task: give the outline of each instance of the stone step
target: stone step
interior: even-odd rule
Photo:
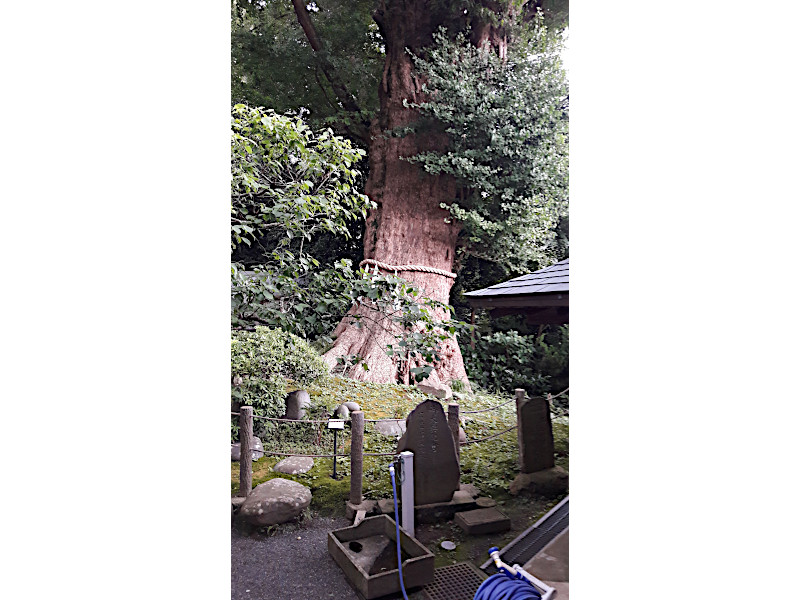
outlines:
[[[497,509],[493,508],[484,508],[456,513],[454,520],[465,533],[472,535],[477,535],[501,532],[509,530],[511,527],[510,519]]]

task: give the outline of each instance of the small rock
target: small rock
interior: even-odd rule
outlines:
[[[473,497],[470,493],[465,491],[458,490],[453,493],[452,502],[457,504],[470,503],[473,501]]]
[[[255,487],[242,505],[239,515],[253,525],[259,527],[288,522],[301,514],[305,508],[309,506],[312,498],[310,489],[296,482],[280,478],[275,478]]]
[[[472,484],[467,484],[461,483],[459,489],[462,491],[468,492],[472,497],[476,497],[480,495],[480,492],[477,487]]]
[[[475,501],[477,505],[481,508],[489,508],[493,507],[497,504],[495,500],[489,497],[478,497]]]
[[[349,418],[350,412],[349,408],[345,404],[341,404],[334,410],[333,417],[336,418],[343,419],[347,420]]]
[[[433,396],[440,399],[447,399],[452,398],[453,393],[451,388],[448,386],[443,384],[435,385],[419,383],[415,386],[422,392]]]
[[[394,515],[394,500],[390,498],[391,499],[379,499],[378,504],[379,510],[381,514],[385,514]]]
[[[456,548],[456,544],[454,542],[447,540],[444,541],[440,543],[441,547],[446,550],[453,550]]]
[[[263,445],[259,437],[255,436],[254,435],[252,443],[252,461],[255,461],[264,456]],[[240,461],[241,453],[241,445],[239,441],[231,445],[231,461]]]
[[[375,422],[375,429],[381,434],[389,436],[401,436],[406,430],[406,426],[405,419],[399,419],[395,420],[383,420]]]
[[[284,416],[285,419],[299,420],[305,418],[305,408],[307,408],[311,405],[309,393],[304,390],[296,390],[287,395],[286,400],[286,412]]]
[[[350,412],[356,411],[360,411],[361,409],[358,403],[352,401],[348,401],[348,402],[341,403],[348,408]]]
[[[294,457],[287,457],[276,464],[273,468],[274,471],[293,475],[307,472],[314,466],[314,459],[309,457],[292,456]]]
[[[237,496],[231,498],[232,513],[234,513],[238,511],[245,500],[245,499],[246,498]]]
[[[459,441],[462,445],[463,444],[467,441],[466,435],[464,429],[461,427],[459,427]]]

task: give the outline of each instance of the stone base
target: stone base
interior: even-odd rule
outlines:
[[[457,525],[466,533],[472,535],[478,535],[502,532],[510,530],[511,526],[510,519],[495,508],[483,508],[480,509],[462,512],[456,514],[454,520]]]
[[[231,498],[231,507],[232,514],[237,513],[241,506],[244,502],[246,498],[237,496]]]
[[[552,468],[539,471],[532,473],[520,473],[510,485],[510,494],[517,495],[523,491],[527,491],[549,497],[561,495],[568,490],[569,475],[567,471],[557,466]]]
[[[387,499],[382,499],[378,500],[378,505],[379,513],[389,515],[393,517],[394,513],[394,503],[392,498]]]
[[[415,522],[420,523],[436,523],[443,520],[452,520],[457,512],[473,510],[479,507],[474,500],[460,501],[451,501],[449,502],[437,503],[415,506]]]
[[[458,512],[493,506],[496,504],[491,498],[483,497],[474,498],[480,493],[478,489],[470,484],[461,484],[460,489],[454,492],[452,500],[448,502],[436,503],[415,506],[415,523],[435,523],[441,520],[451,520]],[[378,513],[388,515],[394,518],[394,503],[392,498],[378,500]],[[401,507],[399,503],[397,511],[401,512]]]
[[[353,520],[358,512],[362,510],[365,511],[365,515],[368,516],[380,514],[378,507],[378,502],[371,500],[364,500],[359,504],[353,504],[349,501],[346,502],[346,518],[349,520]]]

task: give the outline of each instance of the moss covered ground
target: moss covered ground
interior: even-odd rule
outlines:
[[[430,397],[411,386],[361,382],[334,376],[306,388],[311,397],[312,406],[307,412],[307,419],[326,419],[341,402],[356,401],[365,413],[365,419],[404,418],[421,402]],[[517,473],[517,452],[516,429],[484,442],[461,446],[462,483],[470,483],[499,502],[511,501],[507,487]],[[315,458],[313,468],[307,473],[292,476],[272,471],[273,467],[283,456],[265,456],[253,464],[253,486],[278,476],[298,481],[312,489],[312,511],[322,514],[342,514],[349,490],[349,458],[339,458],[337,464],[338,480],[332,479],[333,458]],[[457,394],[467,441],[496,435],[516,423],[515,402],[508,402],[509,398],[479,391],[475,393]],[[266,451],[318,454],[331,454],[333,450],[333,435],[323,424],[295,423],[268,423],[256,422],[256,435],[260,435]],[[387,472],[390,456],[364,457],[363,496],[370,499],[391,497],[391,485]],[[364,451],[381,453],[395,451],[397,438],[377,433],[374,423],[367,422],[365,429]],[[568,470],[568,418],[554,418],[553,425],[557,464]],[[338,453],[347,455],[350,445],[349,428],[338,434]],[[239,464],[231,463],[231,492],[238,492]],[[499,409],[473,414],[468,413],[504,404]],[[447,401],[440,401],[446,409]],[[289,386],[287,392],[297,388]]]

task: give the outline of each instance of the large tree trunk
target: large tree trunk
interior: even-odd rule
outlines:
[[[418,166],[402,159],[429,150],[444,149],[446,138],[429,133],[399,137],[387,137],[386,130],[405,126],[417,119],[417,113],[403,106],[403,100],[416,103],[425,100],[420,79],[414,74],[413,63],[405,48],[417,51],[432,42],[432,35],[445,18],[430,10],[430,3],[423,0],[394,0],[376,11],[375,17],[386,43],[386,60],[379,94],[380,110],[370,127],[370,170],[365,192],[378,206],[368,216],[364,238],[364,257],[393,265],[421,265],[452,272],[459,229],[457,224],[446,221],[450,213],[440,208],[440,203],[453,201],[458,189],[456,182],[450,177],[428,175]],[[373,320],[377,317],[366,306],[352,310],[335,329],[335,346],[323,357],[332,368],[338,357],[356,354],[367,360],[369,371],[357,366],[348,374],[355,379],[379,382],[393,382],[399,380],[397,363],[385,355],[384,348],[395,341],[396,325],[387,319],[358,328],[352,322],[352,315],[360,313]],[[458,379],[468,383],[461,352],[456,341],[452,339],[444,344],[441,361],[425,383],[436,385]],[[443,275],[410,270],[396,273],[421,288],[427,297],[446,303],[454,280]],[[484,39],[495,37],[490,28],[482,28],[478,37]]]

